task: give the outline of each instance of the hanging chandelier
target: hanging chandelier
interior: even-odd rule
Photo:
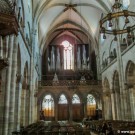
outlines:
[[[112,7],[112,12],[108,13],[105,17],[100,20],[100,31],[103,35],[103,39],[106,39],[106,35],[108,34],[110,35],[114,35],[114,41],[117,41],[117,35],[121,35],[124,34],[127,36],[127,39],[132,39],[130,38],[134,39],[134,34],[133,30],[135,29],[135,25],[134,25],[135,23],[134,22],[132,26],[132,21],[134,21],[135,19],[135,12],[129,11],[128,10],[123,8],[124,7],[121,1],[122,0],[115,0],[114,5]],[[123,20],[124,18],[124,22]]]

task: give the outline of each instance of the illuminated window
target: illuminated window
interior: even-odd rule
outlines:
[[[46,117],[50,117],[54,116],[54,100],[51,95],[46,95],[43,100],[42,107],[43,112],[44,110],[44,116]]]
[[[72,100],[72,104],[80,104],[80,99],[78,95],[76,94],[74,94]]]
[[[94,97],[92,96],[94,95],[88,94],[87,99],[87,115],[90,116],[94,116],[95,114],[96,106],[96,102]]]
[[[123,0],[123,8],[126,9],[128,8],[130,4],[130,0]]]
[[[68,102],[64,94],[62,94],[59,99],[59,104],[67,104]]]
[[[73,69],[73,46],[67,41],[63,41],[62,44],[64,47],[64,69],[67,70]]]
[[[95,98],[90,94],[87,96],[87,104],[94,105],[96,104]]]

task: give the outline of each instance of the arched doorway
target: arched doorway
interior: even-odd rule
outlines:
[[[105,78],[103,88],[103,98],[104,112],[104,116],[105,120],[112,120],[112,104],[111,101],[112,103],[111,98],[110,87],[109,82],[107,78]]]
[[[68,101],[65,95],[63,94],[61,94],[59,98],[58,105],[58,120],[68,120],[69,118],[69,112],[68,107],[69,109]]]
[[[135,106],[135,85],[134,87],[135,81],[135,64],[134,63],[130,61],[127,66],[126,72],[127,88],[128,91],[127,92],[128,98],[127,96],[128,102],[130,104],[127,104],[128,110],[127,109],[128,113],[129,111],[128,116],[130,120],[135,120],[135,108],[134,110]]]
[[[54,100],[52,96],[52,95],[49,94],[47,95],[43,98],[42,105],[42,110],[44,115],[44,119],[48,121],[53,120],[54,120],[54,108],[55,110],[54,105]]]

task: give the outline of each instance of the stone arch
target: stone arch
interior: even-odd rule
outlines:
[[[129,108],[127,108],[129,113],[128,116],[130,120],[134,120],[135,118],[135,108],[134,110],[135,106],[135,85],[134,87],[135,83],[135,64],[131,61],[129,61],[126,68],[126,82],[125,86],[126,84],[127,94],[127,104],[128,102],[127,107]]]
[[[55,120],[56,113],[56,109],[54,108],[56,108],[56,104],[54,103],[56,103],[55,98],[51,95],[53,94],[46,93],[43,98],[41,104],[40,116],[40,120],[43,120],[41,119],[46,120],[50,120],[48,121],[53,120]]]
[[[77,91],[72,95],[72,98],[74,94],[77,94],[80,100],[80,103],[83,103],[83,94],[80,91]],[[72,99],[71,100],[72,100]],[[72,102],[72,101],[71,102]]]
[[[72,100],[73,102],[73,97],[76,95],[79,99],[79,100],[81,104],[81,99],[79,94],[77,92],[73,94],[71,99],[72,101],[71,100],[72,105],[73,103]]]
[[[53,98],[56,103],[57,99],[57,98],[54,93],[48,90],[42,93],[39,93],[41,94],[37,97],[38,99],[37,103],[40,104],[43,100],[43,99],[45,96],[50,94]]]
[[[71,100],[68,94],[64,91],[63,91],[59,93],[57,98],[58,98],[59,101],[59,97],[63,94],[64,94],[68,102],[69,103],[70,103],[70,99]]]
[[[126,71],[126,76],[125,74],[126,78],[126,81],[128,85],[128,86],[132,87],[133,87],[134,81],[135,83],[135,64],[131,61],[130,60],[127,64]],[[133,86],[131,86],[131,85],[132,85]]]
[[[39,93],[41,94],[37,96],[37,116],[39,120],[40,118],[40,113],[38,113],[42,111],[42,104],[43,100],[46,95],[51,95],[53,97],[54,101],[55,104],[57,101],[57,99],[53,92],[52,92],[48,90],[48,91],[41,93]]]
[[[121,102],[120,91],[120,87],[119,76],[118,71],[115,71],[113,77],[113,87],[114,97],[112,101],[112,104],[114,104],[114,109],[115,115],[114,113],[115,117],[114,115],[115,119],[120,120],[121,118]]]
[[[120,93],[119,79],[119,76],[118,71],[115,71],[113,77],[113,91],[116,92]]]

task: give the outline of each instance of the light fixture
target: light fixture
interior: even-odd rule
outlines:
[[[115,0],[115,2],[113,6],[112,7],[112,12],[107,14],[105,17],[100,20],[100,32],[103,33],[103,38],[106,39],[106,34],[114,35],[114,41],[117,41],[117,35],[126,34],[127,34],[127,39],[131,39],[131,37],[134,41],[134,34],[133,30],[135,29],[135,25],[130,24],[130,22],[133,21],[129,19],[134,19],[135,17],[135,12],[130,11],[123,9],[123,3],[122,5],[121,0]],[[120,23],[120,19],[121,19],[123,18],[125,19],[123,27],[119,26],[121,25]],[[106,25],[107,23],[110,28],[111,26],[111,29],[105,26],[108,26]]]

